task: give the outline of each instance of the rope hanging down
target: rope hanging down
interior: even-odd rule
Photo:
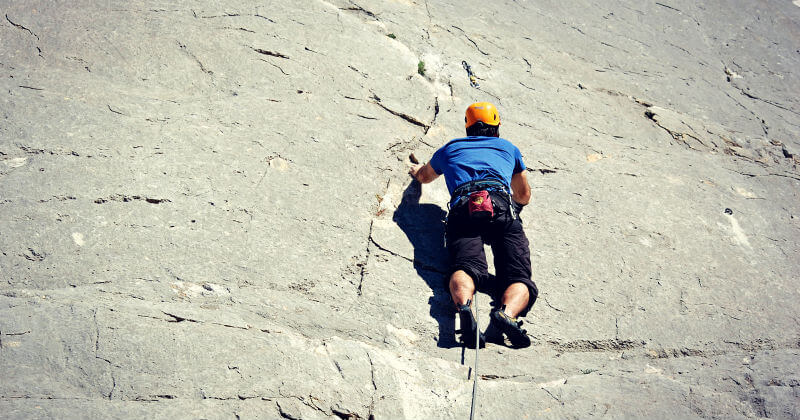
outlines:
[[[474,420],[475,406],[477,398],[477,390],[478,376],[477,372],[478,364],[478,353],[480,346],[480,333],[478,332],[476,333],[475,350],[475,361],[473,371],[473,377],[474,381],[473,383],[472,398],[470,414],[470,420]],[[475,322],[479,329],[478,307],[477,300],[477,292],[473,296],[473,301],[475,312]]]

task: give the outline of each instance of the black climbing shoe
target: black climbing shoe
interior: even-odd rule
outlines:
[[[504,339],[503,332],[500,328],[498,323],[490,316],[490,322],[487,328],[484,333],[485,338],[486,342],[491,343],[503,345],[505,343]]]
[[[458,307],[458,312],[460,323],[461,341],[469,348],[475,348],[476,336],[479,332],[477,323],[474,317],[470,306],[471,302],[469,300],[466,304]],[[481,349],[485,347],[485,338],[483,333],[480,333],[480,341],[479,345]]]
[[[499,309],[493,309],[490,315],[490,324],[486,331],[487,339],[491,342],[500,344],[504,344],[503,333],[509,340],[514,348],[522,348],[530,346],[531,342],[525,330],[521,328],[523,322],[509,316],[504,312],[505,306]]]

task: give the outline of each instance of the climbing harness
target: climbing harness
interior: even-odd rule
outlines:
[[[490,192],[496,192],[505,197],[508,202],[508,209],[513,221],[518,218],[513,201],[512,196],[504,183],[493,179],[486,179],[467,182],[459,186],[453,191],[451,201],[447,203],[447,212],[444,219],[445,227],[443,237],[443,243],[446,248],[447,244],[447,227],[451,215],[454,209],[458,207],[468,205],[471,193],[483,190]],[[491,200],[491,193],[488,198]]]
[[[463,204],[469,200],[470,193],[483,190],[486,190],[490,192],[497,192],[504,196],[508,201],[508,208],[513,220],[517,219],[517,215],[512,200],[512,196],[508,190],[504,183],[491,179],[482,180],[470,181],[458,186],[453,192],[452,204],[448,203],[448,210],[461,204]]]
[[[478,333],[474,335],[476,336],[475,347],[475,359],[473,371],[473,385],[471,406],[470,415],[470,420],[474,420],[475,406],[477,398],[477,390],[478,376],[477,372],[478,364],[478,357],[480,333],[478,314],[477,293],[473,294],[473,300],[475,312],[475,320],[478,325]]]
[[[470,66],[466,61],[462,61],[462,65],[463,67],[467,72],[471,86],[475,88],[479,88],[479,85],[477,81],[477,78],[472,71]]]

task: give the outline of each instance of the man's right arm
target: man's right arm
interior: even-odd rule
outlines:
[[[421,183],[429,183],[436,179],[439,175],[435,171],[429,162],[423,165],[421,164],[412,166],[410,170],[409,169],[409,174]]]
[[[512,197],[515,202],[523,206],[529,203],[531,196],[531,190],[527,180],[526,170],[523,170],[513,175],[511,181],[511,187],[513,195]]]

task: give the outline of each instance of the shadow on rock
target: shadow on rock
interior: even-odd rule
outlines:
[[[421,189],[421,184],[414,180],[405,190],[400,204],[393,215],[393,220],[405,234],[411,243],[414,249],[413,263],[418,275],[424,279],[434,294],[429,300],[430,308],[430,315],[439,323],[438,346],[444,348],[457,347],[461,345],[455,339],[455,314],[446,281],[447,263],[447,255],[444,245],[444,235],[446,212],[438,205],[426,203],[420,205]]]

